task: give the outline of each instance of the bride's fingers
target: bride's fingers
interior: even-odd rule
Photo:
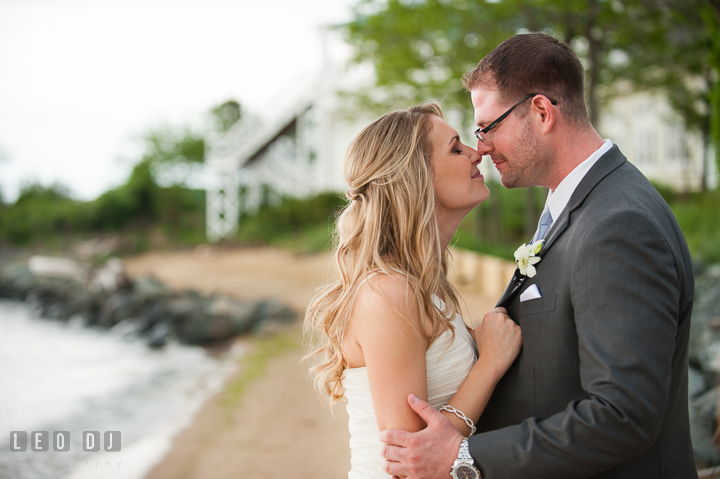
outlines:
[[[498,314],[505,315],[508,313],[507,312],[506,308],[502,307],[498,307],[494,309],[485,314],[487,315]]]

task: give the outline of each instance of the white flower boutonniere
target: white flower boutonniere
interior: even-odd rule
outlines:
[[[537,272],[534,265],[541,261],[541,257],[537,256],[543,248],[543,241],[538,242],[529,244],[531,245],[523,244],[517,249],[514,254],[515,259],[521,274],[530,278],[534,277]]]

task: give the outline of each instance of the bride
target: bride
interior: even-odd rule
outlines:
[[[321,360],[311,369],[317,389],[332,403],[346,397],[349,420],[351,459],[349,478],[387,478],[380,453],[379,432],[386,429],[419,430],[426,424],[409,406],[406,399],[411,392],[442,411],[462,435],[470,435],[497,382],[517,357],[522,343],[520,330],[501,307],[486,314],[480,326],[470,332],[460,316],[458,295],[447,279],[448,245],[462,219],[490,194],[477,167],[482,158],[475,150],[461,143],[457,132],[444,121],[440,107],[433,103],[387,114],[363,130],[351,143],[345,156],[344,175],[350,187],[347,193],[350,202],[337,219],[335,255],[338,279],[323,288],[311,301],[305,316],[305,330],[315,342],[309,355],[320,354]]]

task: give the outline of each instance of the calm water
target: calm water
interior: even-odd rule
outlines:
[[[164,455],[174,434],[187,425],[204,400],[219,389],[233,369],[234,360],[212,358],[201,348],[170,344],[160,351],[152,351],[139,341],[126,339],[107,331],[86,328],[75,322],[64,324],[37,318],[22,303],[0,301],[0,479],[93,479],[108,478],[139,479]],[[25,452],[10,452],[10,431],[49,431],[70,431],[70,452],[34,452],[29,449]],[[116,452],[83,452],[81,438],[84,431],[121,431],[122,451]]]

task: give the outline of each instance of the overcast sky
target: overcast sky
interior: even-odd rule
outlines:
[[[69,187],[77,198],[88,199],[124,182],[139,153],[138,136],[150,128],[165,124],[200,124],[211,107],[233,97],[250,110],[261,111],[275,106],[271,100],[295,83],[312,76],[320,66],[322,55],[320,26],[350,20],[351,0],[102,0],[0,0],[0,193],[5,201],[13,201],[22,185],[35,180],[47,185],[56,181]]]

